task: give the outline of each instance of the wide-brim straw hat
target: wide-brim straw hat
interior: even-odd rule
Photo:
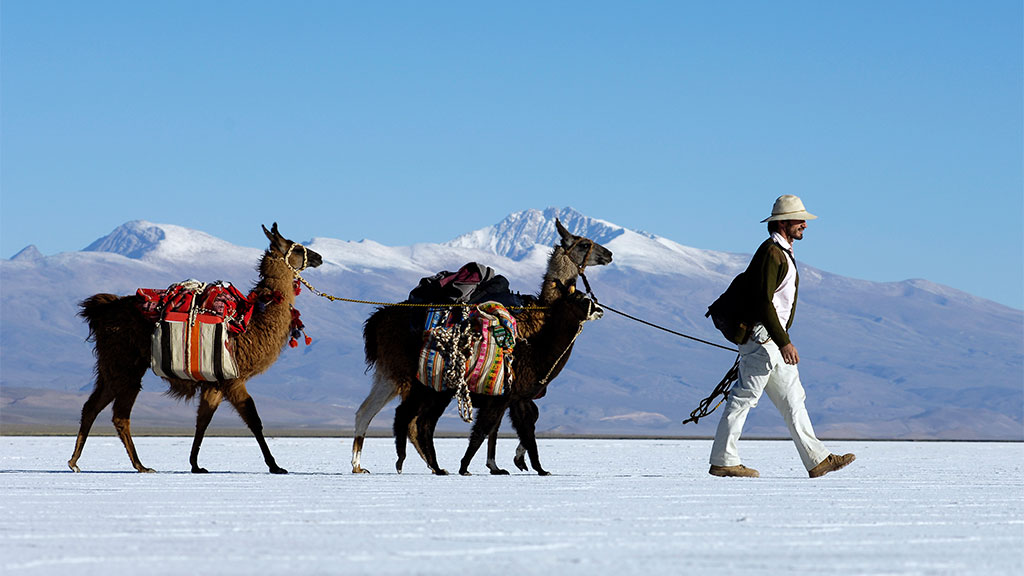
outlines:
[[[808,212],[807,212],[800,198],[794,195],[782,195],[775,202],[772,211],[772,215],[761,222],[793,220],[811,220],[818,217]]]

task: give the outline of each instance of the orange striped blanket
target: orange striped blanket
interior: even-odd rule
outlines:
[[[233,342],[230,336],[244,331],[252,314],[255,302],[251,294],[248,298],[226,281],[208,284],[190,280],[172,285],[166,289],[139,289],[137,293],[139,312],[156,323],[152,337],[151,367],[158,376],[198,381],[220,381],[236,378],[238,373],[233,354]]]

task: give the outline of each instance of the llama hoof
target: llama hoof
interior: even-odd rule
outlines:
[[[524,471],[530,471],[526,463],[524,458],[518,456],[514,458],[514,463],[519,470]]]
[[[510,475],[510,472],[505,469],[495,468],[490,470],[490,474],[493,475]]]
[[[403,460],[399,460],[396,464],[396,470],[398,474],[402,473],[403,464]]]
[[[550,472],[542,469],[541,469],[537,471],[537,474],[540,476],[550,476],[551,474]]]
[[[287,470],[278,466],[274,466],[269,469],[270,473],[275,474],[288,474]]]
[[[460,469],[459,474],[462,476],[472,476],[472,473],[465,469]]]
[[[207,469],[196,466],[193,466],[191,472],[194,474],[206,474],[210,472]]]
[[[143,467],[145,466],[139,468],[136,470],[140,473],[153,473],[157,472],[154,469],[146,467]]]
[[[449,474],[449,472],[445,469],[439,469],[434,471],[434,474],[440,476],[445,476]]]
[[[361,467],[354,467],[352,471],[353,474],[368,474],[371,472],[370,471]]]
[[[69,467],[72,471],[77,473],[80,472],[80,468],[76,464],[69,461],[68,464]]]

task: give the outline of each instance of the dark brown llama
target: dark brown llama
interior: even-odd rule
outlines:
[[[460,466],[460,475],[470,475],[468,468],[474,456],[485,438],[495,437],[506,409],[510,411],[510,418],[520,440],[517,457],[521,459],[520,450],[529,455],[531,467],[540,475],[549,475],[539,462],[535,431],[535,425],[539,414],[534,399],[543,394],[549,382],[560,373],[585,322],[600,317],[602,313],[599,307],[580,292],[568,291],[549,304],[543,326],[529,338],[517,340],[514,350],[515,377],[507,394],[499,396],[471,393],[472,402],[477,411],[468,446]],[[405,457],[406,439],[411,422],[415,420],[418,449],[432,471],[440,476],[448,473],[437,464],[433,435],[436,423],[452,399],[453,391],[437,392],[426,386],[415,386],[395,411],[394,432],[398,457],[396,468],[400,474]],[[505,470],[492,468],[489,464],[492,474],[508,474]],[[517,460],[517,466],[525,470],[525,466]]]
[[[190,457],[191,471],[196,474],[208,472],[198,465],[198,456],[203,437],[215,411],[224,398],[231,403],[256,438],[270,472],[282,474],[288,472],[277,465],[264,438],[262,423],[253,400],[246,389],[246,381],[267,370],[277,360],[292,331],[292,305],[295,299],[295,270],[318,266],[323,262],[320,255],[304,246],[281,237],[275,222],[270,231],[262,227],[270,243],[259,264],[260,279],[254,288],[255,296],[267,305],[255,308],[246,330],[233,337],[235,361],[239,376],[235,379],[211,382],[166,378],[169,395],[181,399],[199,398],[195,434]],[[88,323],[91,340],[95,342],[96,378],[94,390],[83,406],[80,427],[73,455],[67,464],[73,471],[79,472],[78,462],[95,417],[113,401],[113,423],[135,469],[140,472],[154,472],[142,464],[134,446],[130,431],[130,414],[142,384],[142,379],[150,365],[151,338],[156,323],[145,318],[139,310],[137,297],[97,294],[82,301],[80,314]]]
[[[367,472],[360,464],[362,447],[370,421],[389,402],[397,396],[405,400],[414,386],[423,387],[416,379],[417,361],[423,342],[423,329],[426,312],[421,309],[400,307],[386,307],[378,310],[369,317],[364,325],[364,339],[367,365],[374,371],[372,390],[357,410],[352,455],[353,473]],[[575,288],[576,280],[581,270],[587,266],[608,264],[611,260],[611,252],[590,239],[570,234],[557,219],[556,228],[561,238],[549,258],[538,303],[544,306],[561,298]],[[520,340],[528,339],[543,327],[548,317],[549,310],[515,311]],[[495,474],[508,473],[498,468],[494,460],[494,442],[489,443],[488,466]],[[416,437],[416,425],[410,425],[409,434],[418,451],[423,455]]]

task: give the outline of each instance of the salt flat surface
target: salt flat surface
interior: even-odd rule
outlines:
[[[807,478],[789,441],[742,441],[744,463],[761,470],[761,479],[720,479],[706,474],[710,440],[540,440],[542,462],[554,475],[547,478],[520,472],[501,478],[486,474],[482,453],[474,463],[475,476],[432,477],[413,452],[402,476],[394,473],[391,439],[368,438],[363,463],[373,475],[349,474],[350,439],[269,438],[276,460],[292,472],[285,477],[267,474],[254,439],[207,437],[199,460],[212,474],[187,474],[190,438],[142,437],[135,439],[142,461],[160,473],[135,474],[117,438],[91,437],[80,462],[83,474],[70,473],[65,464],[73,449],[73,437],[0,437],[0,574],[8,575],[73,573],[77,576],[123,574],[559,574],[811,574],[1024,574],[1024,443],[973,443],[827,442],[833,452],[856,452],[858,460],[848,468],[814,481]],[[465,439],[438,440],[439,461],[450,470],[457,470]],[[515,440],[499,442],[499,463],[510,466]]]

